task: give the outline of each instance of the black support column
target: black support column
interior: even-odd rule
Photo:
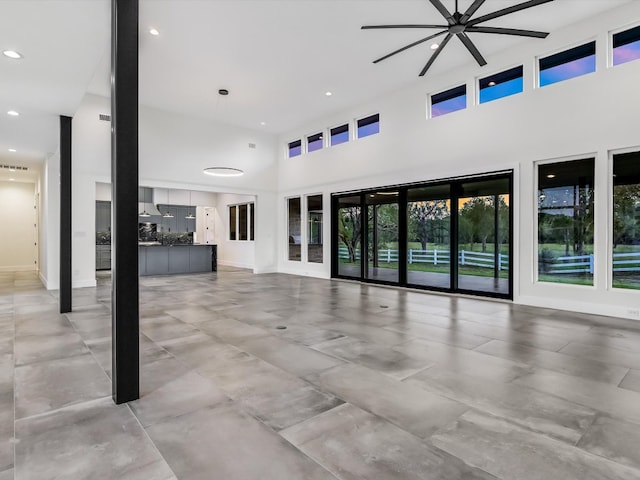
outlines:
[[[60,313],[71,312],[72,308],[72,117],[60,116],[60,269],[59,274],[60,296],[59,301]]]
[[[139,304],[138,259],[138,31],[139,0],[112,0],[112,25],[111,100],[112,132],[111,136],[112,164],[112,330],[112,395],[115,403],[119,404],[139,398]]]

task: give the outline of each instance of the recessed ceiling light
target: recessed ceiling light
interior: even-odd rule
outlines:
[[[13,178],[9,178],[9,181],[15,181],[15,179]]]
[[[433,50],[435,50],[439,48],[439,44],[438,43],[434,43],[429,47]]]
[[[9,110],[8,112],[7,110],[7,114],[10,116],[18,116],[20,115],[19,112],[13,110]]]
[[[17,150],[12,148],[9,148],[8,151],[13,153],[17,152]]]
[[[325,94],[325,96],[332,96],[332,92],[330,91],[326,91]]]
[[[154,36],[157,36],[161,33],[155,28],[150,28],[149,31],[150,34]]]
[[[548,174],[546,177],[550,179],[555,178],[556,175],[554,174]]]
[[[260,123],[261,126],[265,126],[268,124],[264,121],[263,121],[261,122]]]
[[[20,59],[23,57],[22,56],[19,52],[11,50],[4,50],[3,53],[3,55],[9,58],[14,59]]]
[[[13,167],[10,167],[9,170],[10,172],[14,172],[17,170]]]
[[[496,84],[496,82],[494,81],[490,81],[488,84],[488,86],[495,86]]]
[[[229,177],[240,176],[245,173],[241,170],[236,168],[228,167],[210,167],[204,169],[202,173],[212,176]]]

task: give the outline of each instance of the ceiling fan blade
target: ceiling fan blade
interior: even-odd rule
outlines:
[[[488,64],[482,55],[469,38],[464,32],[462,32],[457,34],[457,36],[467,49],[472,55],[480,66]]]
[[[453,16],[448,10],[442,3],[440,0],[429,0],[430,2],[440,13],[448,22],[451,25],[455,24],[455,20]]]
[[[468,21],[471,16],[481,7],[486,0],[475,0],[474,2],[464,13],[460,19],[460,23],[464,23]]]
[[[452,37],[454,35],[448,32],[447,35],[443,40],[439,46],[439,47],[432,55],[425,66],[420,73],[419,76],[424,76],[425,74],[434,62],[441,52],[442,50]]]
[[[446,29],[450,26],[446,25],[435,25],[413,24],[400,24],[396,25],[366,25],[361,27],[362,30],[371,29],[419,29],[442,28]]]
[[[437,37],[446,33],[446,30],[441,32],[431,35],[412,43],[405,46],[388,54],[373,61],[374,64],[378,63],[390,57],[429,40]]]
[[[466,32],[487,33],[520,36],[539,38],[545,38],[550,34],[547,32],[543,32],[527,30],[516,29],[496,27],[472,26],[465,29]]]
[[[506,15],[543,4],[548,3],[555,0],[531,0],[526,2],[499,10],[483,16],[474,19],[469,21],[466,25],[470,26]]]

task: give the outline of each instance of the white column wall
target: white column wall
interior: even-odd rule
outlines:
[[[59,288],[60,244],[60,160],[59,149],[57,151],[45,159],[42,172],[40,201],[41,205],[40,242],[40,278],[46,289],[55,290]]]
[[[640,22],[640,2],[633,3],[552,34],[547,40],[527,42],[488,61],[489,65],[481,69],[470,61],[468,65],[445,76],[424,79],[412,86],[301,127],[280,137],[280,152],[284,152],[285,144],[312,132],[380,112],[380,134],[290,159],[280,153],[278,214],[279,244],[278,263],[280,271],[321,276],[330,275],[329,255],[321,272],[311,272],[309,264],[286,261],[286,198],[321,191],[327,196],[336,192],[446,178],[514,168],[515,248],[514,302],[519,303],[636,318],[640,300],[639,292],[609,288],[607,251],[610,247],[610,220],[607,200],[610,190],[607,174],[611,151],[640,146],[640,90],[637,85],[640,77],[640,60],[608,68],[606,61],[610,31]],[[596,237],[597,260],[595,285],[591,287],[541,283],[534,281],[537,269],[535,179],[536,162],[589,157],[596,158]],[[428,95],[518,65],[525,64],[525,92],[481,105],[475,101],[476,91],[468,91],[468,109],[428,120],[426,109]],[[533,88],[536,58],[595,39],[597,43],[597,72],[541,88]],[[325,201],[326,219],[331,206]]]

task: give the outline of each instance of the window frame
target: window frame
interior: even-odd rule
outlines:
[[[535,87],[540,89],[557,84],[593,73],[597,73],[598,69],[598,46],[597,37],[593,36],[579,43],[575,43],[571,46],[567,46],[542,55],[537,55],[535,58]],[[588,72],[549,83],[541,85],[541,73],[545,70],[567,64],[573,61],[588,57],[592,55],[587,55],[573,60],[548,67],[544,69],[541,68],[541,61],[552,57],[557,56],[575,49],[585,47],[593,43],[594,68],[593,71]]]
[[[628,61],[615,64],[614,61],[614,49],[615,51],[614,38],[615,36],[636,29],[640,29],[640,23],[634,23],[634,24],[625,26],[611,31],[609,32],[608,39],[609,40],[607,52],[608,52],[608,56],[607,67],[617,67],[626,63],[630,63],[634,61],[640,60],[640,58],[636,58]]]
[[[286,148],[286,158],[290,159],[298,157],[303,155],[304,152],[303,149],[302,139],[300,137],[299,139],[288,142],[287,141]],[[300,144],[293,148],[295,148],[299,147],[301,152],[295,155],[291,155],[292,145],[296,143]]]
[[[355,119],[355,139],[361,139],[366,138],[371,136],[379,134],[381,131],[380,112],[360,117]],[[377,121],[368,123],[362,126],[364,127],[377,123],[377,131],[366,135],[361,136],[360,133],[360,122],[366,120],[373,118],[373,117],[377,117]]]
[[[231,204],[227,205],[228,209],[228,226],[229,228],[228,241],[235,242],[251,242],[255,241],[255,201],[249,201],[247,202],[242,202],[235,204]],[[240,207],[242,206],[246,207],[246,218],[245,225],[246,239],[240,239]],[[234,228],[235,238],[231,238],[231,211],[235,208],[235,223]]]
[[[487,103],[509,97],[519,94],[524,93],[524,81],[525,79],[524,64],[519,64],[499,71],[492,74],[476,78],[475,84],[476,92],[476,105],[483,105]],[[488,88],[492,88],[493,86],[482,87],[482,82],[491,78],[507,73],[520,68],[521,76],[515,78],[521,78],[522,82],[522,89],[518,92],[511,93],[511,94],[498,97],[491,100],[481,101],[481,95],[482,91]],[[508,81],[515,80],[514,79],[506,80]],[[500,85],[498,84],[494,85],[495,86]]]
[[[342,144],[348,143],[352,141],[352,127],[351,122],[346,122],[329,128],[328,129],[328,147],[332,148]],[[347,139],[344,141],[337,143],[333,144],[333,130],[334,130],[346,127]],[[343,131],[338,134],[344,133]]]
[[[596,198],[599,197],[598,190],[600,187],[597,172],[597,162],[598,156],[597,152],[586,152],[586,153],[564,157],[548,159],[537,161],[532,163],[533,173],[532,177],[534,181],[532,195],[533,238],[532,247],[532,263],[533,283],[536,285],[551,288],[568,288],[597,289],[600,275],[596,255],[600,250],[597,232],[599,227],[599,218],[597,212]],[[594,239],[593,237],[594,270],[592,275],[593,281],[591,285],[571,284],[541,281],[539,278],[539,259],[538,255],[539,249],[539,208],[538,204],[539,180],[539,167],[546,165],[563,163],[589,159],[594,159],[593,186],[593,203]]]
[[[428,105],[427,118],[430,119],[438,118],[459,111],[468,109],[469,105],[469,99],[468,86],[466,82],[465,83],[459,84],[453,87],[437,91],[428,95]],[[465,104],[464,108],[457,109],[452,111],[440,114],[433,116],[433,106],[455,98],[465,95]],[[464,94],[455,96],[441,100],[434,104],[433,99],[435,97],[457,90],[460,89],[464,89]]]

